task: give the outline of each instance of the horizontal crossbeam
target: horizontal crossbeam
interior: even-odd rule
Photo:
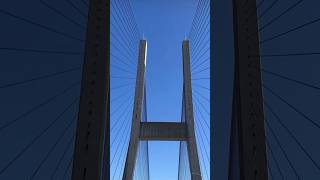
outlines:
[[[186,140],[187,136],[186,126],[185,123],[175,122],[141,122],[140,125],[140,140],[147,140],[168,141],[182,141]]]

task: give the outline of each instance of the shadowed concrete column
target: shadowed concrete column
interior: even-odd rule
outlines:
[[[146,67],[146,58],[147,44],[146,40],[140,40],[139,51],[138,67],[137,68],[136,86],[135,92],[133,112],[130,139],[128,151],[126,159],[123,177],[123,180],[132,180],[133,178],[134,171],[136,160],[139,141],[140,128],[140,124],[142,117],[142,106],[144,94],[145,69]]]
[[[182,47],[183,57],[183,103],[185,116],[185,121],[187,129],[187,144],[189,163],[190,171],[192,180],[201,180],[201,175],[198,156],[196,142],[194,126],[194,119],[193,108],[192,95],[191,76],[190,67],[189,40],[184,40],[183,43]]]
[[[256,0],[249,0],[245,1],[241,0],[233,0],[234,16],[235,59],[235,67],[234,90],[233,105],[231,142],[229,170],[229,180],[268,180],[266,154],[265,133],[264,122],[263,99],[262,94],[259,49],[259,42],[256,4]]]
[[[90,0],[89,15],[87,26],[86,44],[81,86],[81,92],[79,112],[77,124],[76,135],[72,176],[72,180],[101,180],[102,173],[103,159],[104,159],[108,162],[110,161],[104,155],[104,145],[109,144],[109,138],[105,138],[106,134],[105,134],[109,124],[108,108],[109,80],[108,58],[109,54],[109,30],[106,25],[109,24],[109,18],[106,13],[109,6],[106,0]],[[108,174],[104,173],[104,176],[109,176]]]

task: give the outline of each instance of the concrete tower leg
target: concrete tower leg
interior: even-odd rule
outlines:
[[[189,164],[191,176],[191,180],[201,180],[201,174],[198,156],[196,142],[194,124],[194,116],[193,109],[192,94],[191,75],[190,66],[189,41],[185,40],[184,39],[182,47],[183,59],[183,103],[185,116],[185,121],[187,129],[187,144],[188,154]]]
[[[268,178],[266,154],[264,119],[263,101],[261,83],[261,74],[260,67],[258,26],[256,6],[256,0],[250,0],[244,1],[240,0],[233,0],[234,15],[235,61],[235,67],[233,111],[232,125],[231,146],[230,155],[229,180],[267,180]]]
[[[145,80],[144,75],[145,77],[146,60],[147,44],[146,40],[142,40],[140,41],[139,50],[139,55],[137,71],[136,83],[135,90],[134,105],[130,138],[129,146],[124,169],[123,180],[132,180],[133,178],[137,154],[139,142],[140,129],[140,125],[142,117],[142,106],[144,94],[144,84]]]

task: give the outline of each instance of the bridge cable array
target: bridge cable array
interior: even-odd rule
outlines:
[[[320,64],[316,61],[317,57],[320,53],[310,49],[316,47],[316,41],[309,40],[311,36],[317,36],[316,29],[320,28],[320,22],[319,17],[314,17],[312,6],[317,6],[315,2],[299,0],[293,1],[266,1],[262,0],[257,3],[260,40],[261,65],[265,118],[266,140],[269,178],[273,180],[282,179],[317,179],[320,175],[320,158],[318,154],[319,147],[314,146],[311,139],[319,133],[320,123],[317,119],[317,111],[311,106],[316,106],[317,99],[320,88],[314,77],[319,76],[312,72],[312,67],[319,67]],[[293,13],[298,16],[304,12],[303,18],[299,18],[294,22],[287,20],[294,19]],[[302,66],[309,67],[311,71],[307,72]],[[303,35],[303,39],[296,40],[299,35]],[[296,51],[289,51],[285,49],[293,49]],[[257,55],[252,54],[251,57],[257,57]],[[253,16],[248,16],[249,20]],[[250,34],[246,35],[250,38]]]
[[[133,110],[136,78],[139,47],[139,43],[142,37],[134,15],[131,2],[128,0],[111,0],[110,3],[110,77],[111,80],[110,85],[110,177],[106,177],[106,179],[117,180],[122,179],[124,171],[126,158],[129,144]],[[149,179],[149,168],[146,162],[148,162],[148,157],[147,142],[139,144],[135,171],[134,172],[134,179],[145,180]]]
[[[0,34],[2,41],[0,45],[0,54],[2,61],[1,69],[2,77],[7,77],[0,82],[2,120],[0,122],[1,144],[7,144],[2,147],[0,169],[0,179],[57,179],[70,179],[72,167],[76,125],[78,113],[80,91],[81,71],[83,63],[84,47],[88,6],[88,2],[84,0],[82,6],[75,0],[49,2],[45,0],[31,2],[24,2],[1,3],[0,16],[3,27]],[[25,169],[17,174],[16,169]],[[24,9],[17,7],[17,3]],[[29,12],[28,7],[34,10]]]
[[[210,0],[199,0],[194,15],[188,37],[190,48],[190,61],[192,88],[193,109],[194,113],[195,129],[197,148],[201,171],[202,179],[210,179]],[[179,171],[178,176],[178,180],[190,179],[190,173],[187,152],[187,147],[185,142],[181,142],[180,145]]]

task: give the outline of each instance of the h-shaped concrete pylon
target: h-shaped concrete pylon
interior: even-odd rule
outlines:
[[[146,60],[147,44],[146,40],[141,40],[139,47],[139,55],[135,90],[135,94],[130,139],[123,176],[123,180],[133,180],[134,172],[138,149],[139,141],[144,140],[171,141],[187,141],[187,148],[189,163],[191,178],[191,180],[202,180],[197,150],[194,126],[194,119],[192,97],[191,75],[190,68],[189,40],[184,40],[182,44],[183,62],[183,113],[182,117],[184,118],[184,122],[142,122],[142,114],[145,89],[145,80]]]

